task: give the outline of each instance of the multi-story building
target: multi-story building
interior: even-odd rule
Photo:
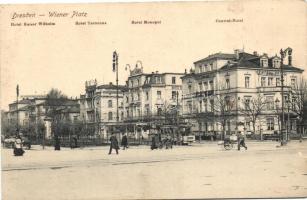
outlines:
[[[22,132],[26,132],[27,135],[36,135],[40,132],[39,128],[43,126],[43,129],[45,133],[45,138],[52,138],[51,131],[51,122],[48,116],[46,108],[48,106],[46,103],[46,95],[23,95],[20,100],[9,104],[9,110],[10,111],[6,112],[7,118],[7,123],[12,126],[18,127]],[[79,119],[80,112],[80,108],[78,100],[72,99],[64,99],[61,104],[58,104],[56,110],[57,110],[55,118],[56,116],[62,121],[73,123],[75,121]],[[18,123],[16,122],[18,118]]]
[[[21,100],[13,102],[14,103],[9,104],[9,111],[5,113],[7,114],[8,123],[17,125],[17,118],[18,120],[18,125],[21,126],[26,126],[30,124],[28,123],[32,123],[36,122],[37,110],[37,105],[45,101],[46,97],[47,96],[41,95],[23,95],[22,97],[21,95]]]
[[[125,92],[124,99],[124,104],[125,116],[124,120],[128,128],[128,132],[136,134],[136,137],[143,136],[145,139],[148,135],[151,127],[162,123],[162,120],[166,124],[165,114],[170,112],[175,109],[177,109],[176,113],[178,114],[182,93],[182,82],[180,78],[184,75],[180,73],[158,73],[158,71],[150,73],[143,73],[143,67],[136,66],[134,69],[130,70],[130,75],[127,81],[128,90]]]
[[[110,134],[114,130],[116,126],[120,125],[124,117],[123,104],[123,94],[127,88],[119,84],[117,92],[117,86],[111,83],[109,84],[98,85],[96,80],[91,81],[86,81],[85,86],[86,93],[80,96],[80,113],[81,119],[85,124],[86,127],[89,132],[98,134],[104,138],[108,138]],[[117,108],[117,96],[118,98],[118,111]]]
[[[266,54],[258,55],[257,51],[252,54],[242,51],[236,50],[233,54],[217,53],[195,62],[194,67],[190,72],[182,77],[183,85],[183,116],[193,124],[193,130],[196,134],[203,135],[209,135],[215,133],[223,133],[222,135],[244,130],[258,133],[269,134],[279,132],[282,118],[281,113],[282,92],[281,81],[281,58],[276,55],[271,57]],[[288,64],[283,64],[284,80],[284,110],[287,114],[284,118],[292,132],[296,132],[295,94],[294,89],[301,79],[303,70],[293,66],[291,62],[292,59],[291,54],[288,58]]]

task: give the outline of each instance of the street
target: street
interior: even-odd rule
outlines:
[[[114,151],[111,155],[107,155],[110,147],[89,147],[81,149],[73,149],[63,148],[59,151],[54,151],[51,146],[44,150],[39,146],[34,146],[32,150],[27,150],[23,157],[14,157],[11,149],[2,149],[2,195],[3,200],[28,199],[131,199],[206,198],[254,198],[259,197],[263,198],[284,197],[307,197],[307,140],[300,143],[296,141],[290,141],[286,147],[276,147],[280,143],[268,141],[263,142],[247,141],[248,150],[237,151],[236,148],[226,151],[215,142],[195,143],[191,146],[174,146],[173,149],[150,150],[148,146],[133,146],[124,151],[120,150],[117,156]]]

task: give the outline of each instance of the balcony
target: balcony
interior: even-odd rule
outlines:
[[[207,97],[213,95],[214,95],[214,90],[209,90],[205,91],[201,91],[189,94],[183,95],[184,100],[185,99],[194,98],[203,97]]]
[[[255,87],[257,88],[257,92],[281,92],[281,86],[269,86],[265,87]],[[284,86],[284,91],[287,92],[291,91],[291,87],[287,86]]]

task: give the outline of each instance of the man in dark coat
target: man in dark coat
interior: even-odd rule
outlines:
[[[124,134],[122,138],[121,146],[122,145],[123,146],[123,150],[126,150],[124,149],[128,148],[128,140],[126,134]]]
[[[113,153],[112,152],[112,149],[115,149],[116,150],[116,154],[118,154],[119,144],[118,146],[118,141],[115,135],[116,134],[112,134],[112,136],[110,138],[110,147],[109,154]]]
[[[55,150],[60,150],[60,139],[58,135],[55,135]]]

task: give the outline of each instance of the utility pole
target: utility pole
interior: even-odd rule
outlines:
[[[19,86],[17,83],[16,91],[16,95],[17,101],[16,99],[17,107],[17,123],[16,127],[17,131],[17,135],[19,135],[19,114],[18,105],[19,91]]]
[[[118,102],[118,97],[119,99],[118,94],[118,55],[116,51],[114,51],[113,54],[113,72],[116,72],[116,103],[117,101],[116,106],[116,124],[118,127],[119,117]]]
[[[292,49],[288,47],[287,49],[283,50],[282,49],[280,50],[281,60],[281,67],[280,65],[281,71],[281,92],[282,110],[282,121],[281,130],[282,128],[281,135],[281,146],[286,145],[287,138],[287,134],[285,130],[285,122],[284,105],[285,101],[284,94],[284,75],[283,64],[283,60],[285,57],[287,53],[288,55],[288,64],[291,65],[292,59]]]

